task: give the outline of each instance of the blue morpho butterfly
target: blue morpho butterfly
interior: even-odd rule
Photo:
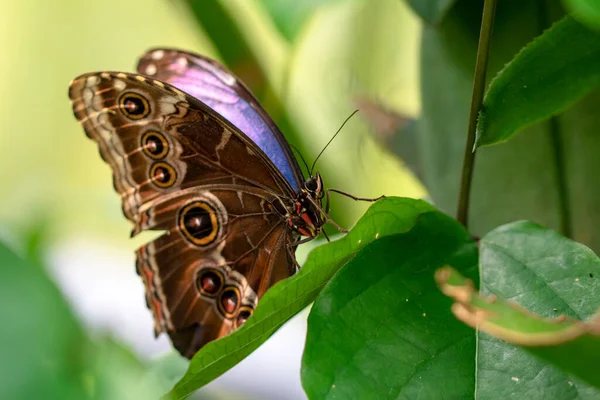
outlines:
[[[156,335],[167,331],[177,351],[190,359],[205,343],[232,332],[250,317],[260,298],[273,284],[296,273],[295,248],[299,244],[317,237],[328,218],[321,199],[330,192],[325,190],[319,173],[305,180],[285,138],[246,86],[222,65],[205,57],[176,50],[156,49],[144,55],[138,65],[138,74],[104,72],[83,74],[71,82],[69,93],[76,118],[80,121],[89,137],[98,143],[101,156],[113,168],[115,188],[121,197],[124,215],[135,224],[132,236],[144,230],[164,231],[163,235],[137,250],[137,271],[145,283],[147,304],[154,317]]]

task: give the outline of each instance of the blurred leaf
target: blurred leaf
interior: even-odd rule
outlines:
[[[442,20],[448,11],[453,5],[457,0],[407,0],[408,3],[419,16],[423,19],[432,24],[436,24]]]
[[[596,0],[563,0],[566,7],[572,12],[574,17],[579,20],[589,25],[593,28],[600,28],[600,3]]]
[[[406,42],[415,28],[398,0],[383,0],[374,5],[366,2],[332,0],[330,7],[321,7],[312,15],[302,36],[291,45],[280,35],[260,0],[219,0],[229,25],[234,23],[269,84],[269,91],[259,98],[291,144],[310,162],[322,148],[354,108],[352,101],[356,94],[370,94],[353,86],[349,80],[362,80],[361,88],[390,88],[389,71],[396,71],[409,60]],[[396,160],[388,155],[382,155],[380,149],[365,133],[365,125],[355,123],[357,119],[344,128],[343,138],[337,139],[320,160],[317,168],[325,178],[327,187],[336,187],[366,197],[387,193],[419,197],[422,193],[410,175],[401,170]],[[348,225],[364,212],[367,205],[336,198],[331,217],[340,224]],[[415,101],[403,92],[397,95],[407,102]],[[203,2],[195,1],[190,3],[202,11]],[[415,81],[410,74],[405,80],[413,86]],[[353,166],[352,172],[339,166]],[[393,86],[400,85],[396,79]],[[201,25],[203,16],[199,16]]]
[[[412,229],[420,215],[435,210],[432,206],[422,201],[399,198],[386,198],[374,204],[360,220],[350,233],[341,239],[319,247],[312,251],[300,272],[294,276],[277,284],[264,295],[251,318],[239,329],[227,336],[204,346],[193,358],[187,372],[168,395],[172,398],[183,398],[227,371],[257,348],[290,318],[311,303],[335,273],[352,259],[358,251],[380,238]]]
[[[495,227],[519,219],[528,219],[567,234],[596,250],[600,250],[600,208],[600,186],[589,172],[600,169],[600,136],[596,133],[600,122],[600,93],[594,92],[558,116],[526,128],[523,133],[500,145],[480,148],[476,160],[469,220],[469,228],[474,235],[481,236]],[[423,110],[419,125],[419,149],[425,183],[435,204],[447,213],[454,213],[457,207],[458,189],[466,134],[475,58],[481,13],[481,2],[473,0],[459,0],[437,28],[425,25],[423,29],[421,61],[421,81],[423,97]],[[492,76],[505,66],[519,51],[553,21],[564,17],[558,3],[545,2],[542,8],[538,3],[507,0],[498,4],[488,75]]]
[[[355,106],[360,112],[360,116],[364,118],[374,128],[376,137],[385,142],[389,142],[391,137],[414,121],[409,117],[387,107],[374,100],[360,96],[359,95],[354,101]]]
[[[477,276],[477,248],[464,228],[450,217],[436,211],[420,214],[415,210],[416,223],[410,231],[386,236],[360,251],[345,267],[340,270],[318,296],[308,319],[308,331],[302,366],[302,380],[304,388],[310,399],[341,398],[373,399],[424,398],[468,398],[474,391],[475,334],[453,317],[449,310],[449,301],[436,287],[433,278],[434,271],[443,265],[450,264],[471,276]]]
[[[411,119],[407,117],[375,105],[366,103],[362,101],[356,104],[361,112],[375,129],[374,136],[386,147],[400,158],[418,179],[423,179],[418,147],[419,121]]]
[[[88,354],[91,372],[86,381],[92,390],[94,399],[102,399],[111,400],[115,399],[124,400],[148,399],[155,398],[168,389],[167,380],[164,375],[156,373],[152,375],[153,379],[147,379],[148,375],[147,367],[139,361],[135,355],[128,349],[120,345],[110,338],[104,338],[95,342],[93,348]]]
[[[452,308],[457,318],[469,325],[503,341],[520,346],[594,386],[600,389],[600,374],[597,368],[597,363],[600,358],[600,318],[586,323],[562,316],[554,319],[546,318],[528,311],[515,304],[493,296],[483,297],[476,292],[471,281],[462,277],[454,268],[446,267],[436,272],[436,279],[443,292],[456,301]],[[593,270],[600,270],[596,259]]]
[[[140,379],[147,373],[144,367],[129,350],[108,339],[92,343],[83,332],[58,290],[45,274],[42,267],[21,259],[0,243],[0,305],[0,318],[6,326],[0,331],[0,399],[83,399],[90,398],[102,400],[151,398],[166,388],[153,381],[140,385]]]
[[[254,62],[252,53],[243,38],[241,33],[238,28],[227,13],[221,1],[202,2],[191,0],[187,0],[188,5],[194,17],[202,27],[217,48],[223,61],[229,65],[235,66],[241,64],[246,64]]]
[[[167,0],[134,0],[124,3],[117,0],[105,0],[100,8],[96,2],[3,2],[0,17],[0,36],[7,62],[0,63],[0,90],[4,95],[0,100],[0,148],[5,149],[4,165],[19,165],[17,172],[9,172],[9,168],[0,169],[0,178],[4,184],[0,204],[0,229],[10,237],[20,236],[32,227],[43,226],[47,233],[47,245],[51,246],[68,238],[94,235],[94,240],[101,239],[123,247],[129,223],[122,215],[107,167],[100,159],[96,147],[91,145],[72,115],[66,93],[69,81],[81,73],[102,70],[131,71],[137,57],[149,48],[159,45],[170,47],[176,46],[208,53],[208,41]],[[25,102],[36,111],[34,119],[23,106]],[[28,121],[27,131],[17,135],[24,120]],[[106,21],[110,21],[110,29],[106,29]]]
[[[600,86],[600,32],[591,31],[568,15],[530,43],[494,78],[486,95],[478,124],[476,146],[483,146],[505,141],[524,127],[563,111],[585,95]]]
[[[226,64],[245,82],[255,91],[259,89],[266,84],[280,96],[281,93],[288,49],[284,38],[280,36],[265,10],[257,0],[217,0],[209,2],[194,0],[181,0],[188,5],[201,28],[206,31]]]
[[[378,0],[377,2],[361,1],[342,1],[321,9],[313,16],[296,42],[290,60],[288,94],[285,103],[292,120],[296,125],[309,152],[304,154],[309,161],[319,152],[344,121],[356,108],[358,99],[367,99],[389,110],[414,115],[418,112],[417,64],[414,55],[416,51],[418,22],[402,0]],[[424,190],[408,171],[372,137],[371,128],[363,119],[354,117],[348,122],[320,159],[317,168],[324,178],[326,186],[333,187],[365,197],[377,196],[381,194],[414,197],[423,197]],[[344,225],[362,215],[369,204],[336,197],[332,202],[333,219]]]
[[[84,369],[87,343],[86,339],[59,292],[44,274],[42,268],[33,265],[19,258],[4,245],[0,245],[0,318],[4,322],[0,333],[0,399],[39,399],[44,398],[79,399],[86,397]]]
[[[157,357],[151,360],[148,367],[146,375],[143,380],[145,382],[153,382],[161,386],[162,389],[161,394],[171,389],[185,373],[189,365],[189,361],[175,351],[173,351],[163,356]]]
[[[260,0],[270,14],[275,24],[281,33],[291,42],[296,38],[309,18],[319,7],[343,0],[305,0],[301,1],[293,0]]]
[[[183,0],[188,6],[194,17],[213,42],[221,57],[223,62],[228,65],[236,74],[256,92],[260,95],[265,89],[266,83],[264,73],[256,58],[234,19],[228,12],[226,2],[218,1],[211,1]]]
[[[419,121],[388,108],[370,99],[362,97],[357,97],[354,102],[362,117],[367,120],[374,130],[373,134],[378,140],[382,144],[399,157],[418,179],[423,179],[419,156],[418,145]]]
[[[570,240],[553,231],[529,222],[517,222],[500,227],[482,238],[480,244],[480,282],[482,294],[510,300],[531,311],[546,317],[555,317],[562,314],[580,320],[589,319],[600,306],[600,263],[596,255],[586,247]],[[478,346],[477,375],[478,383],[476,397],[481,399],[501,398],[509,395],[518,398],[530,398],[531,393],[536,393],[536,398],[571,399],[575,398],[586,399],[598,398],[600,392],[535,357],[523,348],[519,348],[480,332]],[[537,347],[529,350],[545,358],[560,359],[561,364],[566,362],[556,347],[543,348]],[[572,359],[564,368],[572,368],[589,379],[591,373],[596,373],[597,367],[587,372],[581,371],[584,360],[571,355],[567,356]],[[573,361],[580,362],[581,366],[574,366]],[[505,385],[512,380],[515,385]]]

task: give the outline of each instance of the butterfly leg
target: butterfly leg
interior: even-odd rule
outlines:
[[[385,195],[382,195],[378,197],[374,198],[365,198],[357,197],[353,195],[343,191],[337,189],[329,188],[327,190],[326,188],[327,208],[327,213],[329,206],[329,200],[330,192],[332,192],[337,193],[350,198],[356,201],[374,202],[386,197]]]
[[[315,239],[316,239],[316,235],[312,237],[307,237],[303,239],[299,240],[296,241],[287,245],[287,250],[293,262],[297,269],[298,270],[302,269],[301,268],[300,264],[297,262],[294,251],[295,247],[301,244],[306,243]]]
[[[329,192],[327,189],[326,194],[326,206],[327,210],[323,210],[321,206],[318,204],[316,202],[312,197],[308,197],[308,200],[312,203],[314,207],[322,213],[325,219],[325,222],[331,223],[332,225],[342,233],[348,233],[349,231],[343,228],[334,221],[328,216],[329,200]]]
[[[324,214],[327,222],[331,223],[338,230],[343,233],[348,233],[348,230],[341,227],[336,223],[328,217],[330,206],[330,193],[332,192],[340,194],[350,198],[356,201],[374,202],[381,199],[387,196],[383,195],[376,198],[365,198],[357,197],[346,192],[332,188],[328,188],[325,192],[326,205]]]

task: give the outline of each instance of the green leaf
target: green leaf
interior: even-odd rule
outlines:
[[[308,332],[302,366],[303,386],[310,399],[365,398],[387,399],[408,398],[468,398],[474,391],[475,334],[452,316],[447,298],[436,288],[433,275],[437,268],[449,263],[472,277],[477,274],[477,248],[464,228],[451,218],[437,211],[421,214],[410,231],[387,236],[366,247],[337,274],[319,295],[311,311],[308,322]]]
[[[518,222],[503,226],[489,233],[480,242],[480,281],[482,293],[513,301],[533,312],[549,318],[565,314],[569,317],[579,320],[589,319],[600,306],[600,263],[597,257],[591,250],[552,231],[529,222]],[[600,394],[597,390],[541,360],[522,348],[518,348],[481,332],[478,336],[477,385],[476,398],[498,398],[504,390],[519,398],[524,398],[534,391],[539,398],[568,399],[576,398],[587,399],[598,398]],[[545,350],[538,348],[534,349],[536,354],[560,362],[562,367],[589,377],[597,368],[587,374],[574,364],[584,361],[572,356],[567,361],[559,349],[551,347]]]
[[[140,384],[140,380],[146,373],[145,366],[127,349],[107,338],[93,343],[84,333],[58,290],[46,275],[43,268],[20,258],[0,243],[0,302],[4,305],[0,309],[0,318],[6,326],[0,332],[0,399],[81,399],[88,398],[99,399],[127,399],[150,398],[166,386],[159,386],[155,380]],[[41,237],[32,233],[32,237]]]
[[[261,2],[268,11],[278,29],[289,41],[293,41],[299,34],[311,15],[323,6],[338,2],[343,0],[305,0],[301,1],[293,0],[261,0]]]
[[[41,268],[24,261],[0,243],[0,320],[4,322],[0,333],[0,399],[37,399],[46,398],[79,399],[86,397],[86,393],[84,369],[87,344],[86,339],[59,292],[46,276]]]
[[[430,23],[433,24],[439,23],[457,0],[408,0],[407,2],[420,17]]]
[[[494,78],[486,95],[478,123],[476,145],[478,147],[505,141],[525,127],[563,111],[587,94],[600,86],[600,32],[593,31],[576,21],[573,17],[567,16],[530,43]]]
[[[232,334],[204,346],[193,358],[185,375],[167,396],[178,399],[183,398],[227,371],[257,348],[291,317],[313,302],[323,287],[339,269],[350,261],[357,252],[377,239],[397,233],[409,231],[415,224],[420,214],[435,210],[432,206],[422,201],[399,198],[386,198],[375,203],[359,221],[349,234],[339,240],[319,247],[312,251],[300,272],[291,278],[277,284],[264,295],[251,318],[239,329]]]
[[[476,159],[469,217],[469,227],[473,235],[481,236],[498,226],[515,220],[528,219],[556,230],[600,252],[600,207],[600,186],[590,171],[600,170],[600,135],[596,134],[600,122],[600,92],[594,92],[558,116],[525,128],[522,133],[499,145],[480,148]],[[459,185],[467,124],[481,12],[481,1],[460,0],[437,28],[424,24],[421,48],[421,80],[423,111],[418,125],[419,155],[425,184],[434,203],[442,210],[452,214],[456,212]],[[492,77],[500,70],[528,43],[538,36],[552,21],[564,17],[559,2],[544,2],[543,8],[536,2],[515,1],[503,2],[497,9],[488,76]]]
[[[172,383],[165,376],[167,372],[150,374],[147,367],[129,350],[110,338],[103,338],[94,342],[87,354],[87,361],[89,365],[89,371],[86,371],[86,383],[92,393],[92,398],[109,400],[116,399],[147,399],[156,398],[161,393],[168,389]]]
[[[597,369],[597,363],[600,358],[600,318],[588,323],[565,317],[546,318],[528,311],[511,302],[495,297],[484,297],[475,291],[471,281],[464,278],[453,268],[446,267],[436,272],[436,279],[443,292],[457,301],[453,308],[456,317],[472,327],[504,341],[524,347],[529,351],[549,361],[594,386],[600,389],[600,374]]]
[[[279,93],[282,88],[283,77],[288,49],[287,43],[279,34],[270,20],[268,15],[257,0],[218,0],[209,2],[194,0],[181,0],[188,5],[194,17],[213,42],[223,61],[247,83],[254,89],[261,88],[265,82],[274,90]]]
[[[596,0],[563,0],[565,5],[572,13],[574,17],[582,22],[587,24],[591,27],[596,29],[600,27],[600,3]]]

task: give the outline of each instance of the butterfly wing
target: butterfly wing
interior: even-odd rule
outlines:
[[[295,273],[293,261],[286,248],[289,238],[289,232],[278,214],[265,208],[268,200],[260,191],[251,191],[225,185],[211,188],[195,188],[161,198],[146,209],[136,229],[141,230],[149,229],[166,231],[163,235],[137,250],[137,271],[144,281],[146,289],[146,300],[155,318],[155,333],[166,331],[181,354],[189,358],[207,342],[229,333],[242,324],[252,313],[258,300],[271,285]],[[194,224],[193,220],[204,214],[207,218]]]
[[[199,55],[172,49],[156,49],[148,52],[140,59],[137,69],[139,73],[147,75],[172,85],[204,102],[232,123],[262,149],[288,181],[294,190],[298,190],[304,180],[299,166],[289,146],[284,137],[270,117],[247,87],[225,67],[218,62]]]
[[[98,143],[101,156],[113,169],[114,186],[121,197],[124,213],[135,225],[132,235],[144,230],[163,230],[163,235],[137,250],[137,269],[146,286],[146,300],[154,315],[156,334],[166,331],[179,351],[189,358],[205,343],[232,331],[250,315],[260,297],[272,284],[295,273],[294,261],[287,248],[292,239],[280,211],[294,194],[287,181],[259,148],[234,126],[201,102],[168,84],[139,75],[103,72],[83,75],[72,81],[69,92],[75,116],[82,124],[88,136]]]

